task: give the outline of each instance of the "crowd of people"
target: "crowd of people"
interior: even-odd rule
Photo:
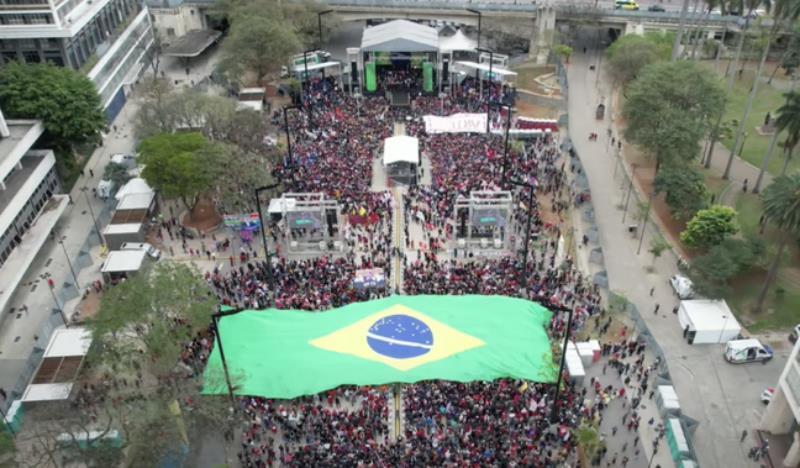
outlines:
[[[468,80],[448,99],[418,97],[402,117],[408,133],[420,137],[420,147],[432,164],[432,185],[409,187],[398,200],[388,192],[369,192],[373,162],[384,139],[392,134],[394,115],[384,97],[351,98],[329,81],[309,85],[303,97],[304,110],[288,120],[293,152],[274,171],[291,192],[321,192],[338,201],[342,211],[339,225],[345,253],[290,260],[281,254],[268,265],[263,259],[248,257],[225,273],[215,268],[206,277],[221,303],[241,308],[274,308],[319,311],[402,292],[406,294],[495,294],[528,298],[550,304],[559,304],[574,310],[573,330],[582,330],[586,322],[603,314],[598,290],[557,246],[562,227],[556,220],[569,205],[571,191],[556,139],[551,135],[513,145],[504,164],[504,141],[500,136],[480,134],[426,135],[420,117],[434,109],[444,113],[473,110],[479,102],[474,81]],[[602,417],[602,398],[586,403],[587,392],[568,383],[555,403],[552,395],[553,386],[502,378],[493,382],[461,383],[434,381],[399,386],[344,387],[286,402],[246,396],[238,400],[247,422],[241,433],[239,459],[244,467],[286,466],[554,466],[575,458],[573,430],[584,420]],[[473,191],[508,189],[520,200],[527,200],[527,192],[508,183],[512,179],[537,187],[534,206],[515,204],[503,233],[512,237],[512,255],[493,258],[448,251],[459,231],[452,217],[455,198]],[[356,289],[353,279],[361,268],[384,268],[386,287]],[[195,369],[209,354],[212,340],[204,334],[188,346],[184,365]],[[400,397],[403,426],[398,434],[389,425],[392,399]],[[529,256],[526,261],[517,254],[527,226],[528,210],[532,210]],[[555,314],[549,328],[553,339],[563,336],[567,329],[565,314]],[[402,265],[402,291],[394,291],[391,264],[396,257]],[[396,209],[404,219],[400,246],[394,246],[393,213]],[[511,98],[509,89],[486,85],[496,101]],[[281,234],[277,227],[270,232],[274,244],[280,244]],[[553,420],[549,415],[554,404],[560,408]],[[418,223],[421,236],[408,230]]]

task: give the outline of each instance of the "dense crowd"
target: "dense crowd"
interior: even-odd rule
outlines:
[[[575,310],[574,329],[581,329],[590,318],[602,316],[599,291],[558,248],[561,224],[547,221],[541,212],[544,206],[558,219],[572,197],[556,141],[551,135],[509,147],[504,181],[504,141],[500,135],[426,135],[420,119],[423,114],[474,111],[481,103],[474,80],[468,78],[449,98],[417,97],[411,110],[393,114],[382,96],[355,99],[340,92],[332,82],[316,82],[304,93],[304,112],[293,113],[289,123],[293,151],[274,172],[291,191],[323,192],[342,206],[342,238],[347,252],[294,261],[279,255],[268,268],[263,259],[245,257],[228,272],[213,270],[206,277],[222,303],[238,307],[292,309],[320,311],[391,294],[390,267],[395,256],[403,263],[403,294],[501,294],[563,305]],[[573,460],[575,443],[572,431],[585,418],[597,418],[604,408],[601,398],[585,404],[586,390],[579,391],[569,383],[559,396],[557,418],[550,421],[553,386],[505,379],[490,382],[425,382],[395,387],[344,387],[287,402],[253,397],[238,400],[247,422],[241,434],[239,458],[243,466],[518,466],[549,467]],[[452,221],[455,197],[477,190],[510,189],[517,198],[527,200],[527,192],[508,184],[511,179],[536,186],[536,204],[513,209],[506,235],[523,240],[527,210],[532,210],[532,242],[527,263],[517,255],[491,259],[445,254],[458,229]],[[392,134],[394,118],[402,118],[408,134],[416,135],[432,166],[432,185],[408,188],[398,208],[389,192],[369,193],[373,162],[384,139]],[[387,279],[385,288],[359,289],[352,284],[358,268],[383,268]],[[209,338],[203,335],[189,345],[185,364],[192,368],[209,354]],[[390,400],[401,391],[403,432],[393,435],[389,424]],[[396,208],[404,218],[403,249],[393,248],[392,214]],[[496,102],[514,99],[510,89],[486,85],[483,91]],[[550,327],[553,338],[563,336],[567,319],[556,313]],[[415,223],[422,227],[422,238],[413,238],[408,228]],[[284,234],[277,225],[269,232],[277,245]],[[399,75],[383,78],[406,80]]]

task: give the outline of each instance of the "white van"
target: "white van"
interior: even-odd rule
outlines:
[[[113,180],[101,180],[98,185],[96,192],[98,197],[105,200],[110,197],[113,193],[115,188],[115,184]]]
[[[761,361],[769,361],[774,355],[772,348],[767,345],[762,344],[758,339],[741,339],[739,340],[732,340],[727,342],[724,356],[727,361],[734,364]]]
[[[120,250],[143,250],[151,257],[155,260],[160,259],[161,253],[159,249],[148,243],[126,242],[120,245]]]

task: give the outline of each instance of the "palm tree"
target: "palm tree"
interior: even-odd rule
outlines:
[[[781,175],[785,174],[789,163],[793,155],[794,150],[800,141],[800,93],[793,91],[784,95],[786,99],[784,103],[778,110],[778,116],[775,122],[777,132],[786,131],[787,137],[784,146],[784,164],[782,170]]]
[[[780,239],[777,253],[769,269],[755,306],[755,312],[761,312],[770,286],[774,280],[788,240],[800,234],[800,172],[789,175],[782,175],[774,180],[774,182],[765,189],[763,195],[763,214],[766,221],[771,223],[780,230]]]
[[[732,165],[733,160],[739,148],[739,144],[744,131],[744,128],[758,90],[767,56],[772,45],[778,34],[785,26],[790,25],[800,16],[800,3],[795,0],[778,0],[774,5],[774,12],[773,24],[767,36],[760,61],[757,69],[755,77],[747,102],[744,114],[741,122],[723,175],[723,179],[728,179]],[[766,1],[764,5],[770,5]]]

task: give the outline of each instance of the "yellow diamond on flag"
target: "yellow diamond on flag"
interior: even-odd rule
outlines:
[[[382,363],[402,371],[407,371],[422,365],[448,358],[457,354],[486,345],[482,340],[466,334],[403,305],[394,305],[384,310],[372,314],[350,325],[324,336],[308,341],[311,345],[328,351],[352,355],[357,357]]]

